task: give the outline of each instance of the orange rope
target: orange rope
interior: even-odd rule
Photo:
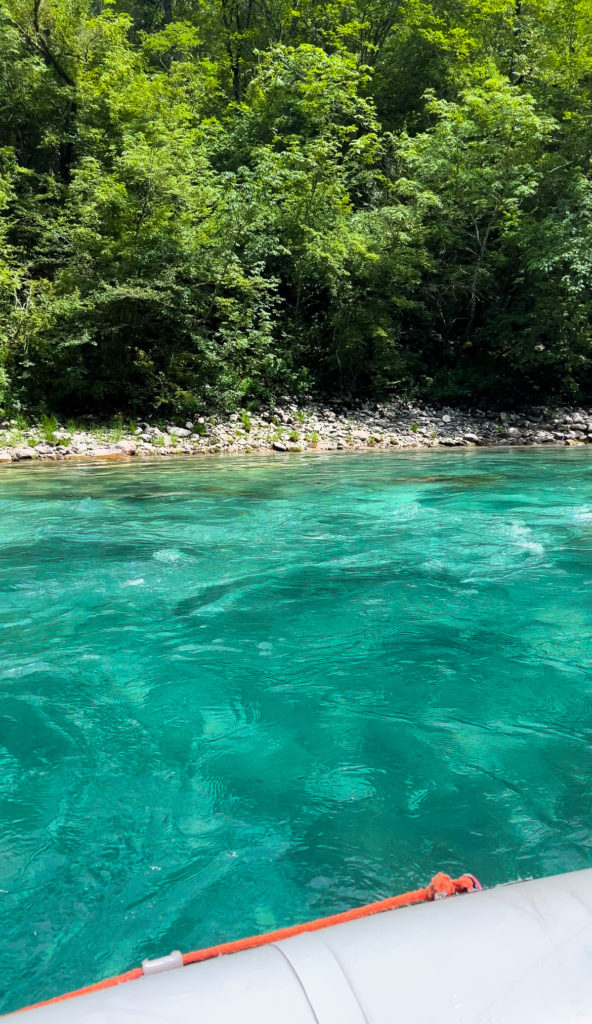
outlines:
[[[104,979],[98,982],[29,1006],[23,1008],[15,1012],[19,1013],[30,1009],[34,1009],[60,1002],[81,995],[85,995],[115,986],[123,983],[141,978],[143,974],[142,968],[138,967],[124,973]]]
[[[454,880],[444,873],[438,873],[427,887],[392,897],[330,916],[230,942],[188,953],[183,955],[183,964],[197,963],[218,956],[255,948],[292,937],[303,933],[312,932],[328,927],[415,903],[429,901],[458,893],[471,891],[479,887],[472,875],[464,875]]]
[[[454,879],[443,873],[437,873],[427,887],[412,891],[326,917],[265,933],[182,954],[183,965],[204,961],[222,955],[230,954],[276,942],[301,934],[312,932],[338,924],[363,918],[389,910],[416,903],[435,900],[448,896],[480,889],[480,884],[472,875],[466,874]],[[140,967],[91,985],[24,1008],[18,1012],[53,1004],[76,996],[88,994],[141,978],[144,972]]]

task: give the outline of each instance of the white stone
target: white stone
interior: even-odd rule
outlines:
[[[122,440],[116,443],[115,448],[121,452],[128,455],[136,455],[136,445],[134,441],[128,440]]]

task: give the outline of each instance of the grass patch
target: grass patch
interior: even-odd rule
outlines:
[[[41,419],[40,426],[40,432],[42,437],[47,443],[51,444],[55,443],[54,435],[56,430],[58,430],[59,426],[57,418],[53,416],[44,415]]]
[[[113,442],[117,442],[123,439],[124,433],[124,428],[122,418],[116,418],[113,422],[108,432],[108,439]]]

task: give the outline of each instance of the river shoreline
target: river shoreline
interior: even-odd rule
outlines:
[[[191,420],[155,423],[148,420],[108,427],[56,425],[55,430],[48,430],[47,423],[19,429],[14,420],[0,424],[0,463],[81,459],[150,458],[175,455],[213,455],[232,453],[324,451],[428,449],[458,447],[491,447],[559,445],[579,445],[592,443],[592,409],[563,407],[551,410],[542,407],[523,412],[494,412],[478,409],[470,411],[408,403],[374,404],[352,409],[336,404],[309,404],[300,406],[287,402],[269,412],[231,414],[226,417],[201,417]]]

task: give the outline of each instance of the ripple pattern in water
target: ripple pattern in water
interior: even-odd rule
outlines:
[[[156,464],[4,467],[0,476],[0,917],[6,1010],[98,979],[175,948],[186,950],[333,912],[424,883],[437,869],[475,872],[486,884],[590,866],[592,697],[592,458],[588,450],[450,452],[160,461]]]

